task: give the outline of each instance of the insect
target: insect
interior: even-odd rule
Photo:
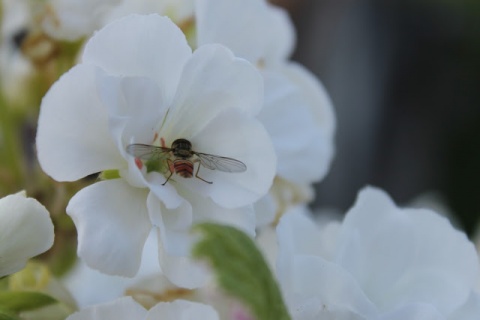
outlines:
[[[166,147],[162,138],[162,146],[156,146],[145,144],[131,144],[126,147],[127,153],[140,160],[149,161],[155,160],[160,161],[167,161],[168,167],[170,174],[166,180],[162,185],[166,184],[172,176],[175,173],[185,178],[190,178],[193,176],[194,164],[199,162],[195,175],[195,177],[207,183],[212,184],[212,182],[206,180],[199,176],[199,170],[201,165],[211,170],[217,170],[225,172],[244,172],[247,168],[244,163],[236,159],[199,152],[192,150],[192,145],[190,141],[186,139],[178,139],[174,140],[170,148]],[[171,158],[169,155],[173,155],[173,161]]]

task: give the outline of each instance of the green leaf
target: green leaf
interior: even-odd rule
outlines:
[[[19,320],[21,319],[17,316],[7,311],[3,310],[0,309],[0,320]]]
[[[248,307],[257,320],[286,320],[290,318],[277,284],[262,255],[251,238],[239,230],[229,226],[207,223],[196,225],[193,229],[202,232],[203,238],[193,247],[193,254],[195,258],[207,260],[215,271],[219,285],[229,294],[243,302]]]
[[[16,312],[32,310],[52,304],[57,302],[57,300],[48,295],[39,292],[17,291],[8,291],[4,292],[0,292],[0,310],[6,310]]]

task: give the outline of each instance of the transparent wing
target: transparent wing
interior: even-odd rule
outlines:
[[[243,172],[247,169],[246,165],[242,162],[238,160],[231,158],[219,156],[203,153],[194,152],[199,158],[202,165],[209,169],[214,170],[219,170],[225,172]]]
[[[133,156],[142,160],[150,160],[159,159],[166,156],[164,155],[172,149],[162,147],[144,144],[131,144],[126,147],[127,153]]]

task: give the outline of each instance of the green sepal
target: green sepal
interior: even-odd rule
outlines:
[[[120,178],[120,175],[119,170],[112,169],[110,170],[106,170],[101,172],[99,176],[99,179],[103,180],[107,180],[116,179]]]
[[[14,312],[18,312],[38,309],[39,308],[53,304],[59,302],[50,296],[43,293],[38,292],[20,291],[6,291],[4,292],[0,292],[0,310],[4,310]]]
[[[194,231],[199,231],[203,236],[193,249],[193,254],[195,258],[208,261],[216,274],[217,282],[226,293],[238,299],[249,308],[256,320],[284,320],[291,319],[289,315],[278,286],[265,260],[253,241],[248,235],[233,227],[209,223],[203,223],[194,227]]]

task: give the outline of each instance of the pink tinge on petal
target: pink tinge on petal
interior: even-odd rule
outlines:
[[[234,320],[254,320],[256,319],[252,316],[250,314],[245,307],[239,306],[234,306],[230,318]]]

